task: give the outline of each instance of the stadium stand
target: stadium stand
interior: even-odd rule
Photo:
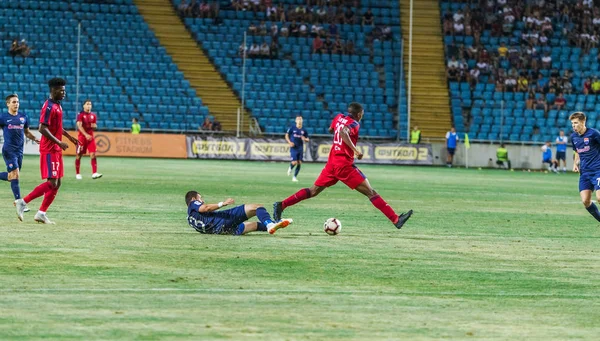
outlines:
[[[245,104],[267,133],[280,133],[293,122],[293,117],[300,113],[305,119],[305,125],[312,134],[325,134],[331,117],[339,111],[345,111],[348,102],[357,101],[365,104],[366,114],[362,127],[366,136],[391,138],[397,135],[398,120],[404,137],[406,129],[406,105],[401,105],[398,114],[398,85],[404,86],[400,79],[400,32],[399,3],[379,0],[356,1],[361,7],[351,7],[357,18],[354,24],[349,23],[337,25],[340,38],[343,42],[353,41],[355,53],[347,54],[312,53],[314,39],[310,34],[314,21],[307,25],[307,35],[291,34],[287,36],[281,33],[283,27],[289,28],[291,21],[268,18],[265,10],[235,10],[229,1],[219,1],[220,9],[217,22],[211,15],[199,15],[205,18],[184,17],[185,24],[238,95],[242,97],[242,48],[244,32],[248,32],[246,49],[254,43],[261,45],[264,41],[272,48],[276,46],[279,55],[266,58],[247,58],[246,85],[244,94]],[[375,27],[368,25],[362,26],[359,19],[367,8],[371,9],[375,19]],[[281,3],[292,13],[296,7],[305,8],[306,1],[296,0],[286,0]],[[380,38],[370,43],[370,38],[386,27],[390,28],[391,39]],[[175,8],[182,9],[181,0],[172,0]],[[331,28],[329,23],[322,23],[322,28],[327,33]],[[251,34],[250,25],[256,26],[256,34]],[[271,35],[274,25],[278,34]],[[264,26],[261,34],[261,21]]]
[[[74,108],[77,70],[77,50],[78,22],[82,23],[80,90],[79,102],[88,97],[95,103],[93,110],[99,114],[99,130],[127,130],[133,117],[140,117],[144,130],[182,131],[187,130],[197,130],[209,112],[163,48],[158,43],[154,35],[138,12],[137,7],[129,0],[112,0],[95,3],[87,1],[33,1],[0,1],[0,38],[7,51],[0,66],[0,85],[4,92],[17,92],[21,97],[22,109],[30,115],[33,124],[37,125],[41,105],[48,95],[47,80],[57,75],[68,80],[67,97],[64,103],[66,128],[71,129],[75,127],[75,117],[80,108]],[[25,39],[33,50],[28,58],[12,57],[7,53],[13,39]],[[14,20],[14,18],[27,18],[27,20]]]
[[[535,6],[538,2],[529,2],[518,0],[500,6],[492,0],[474,4],[451,2],[441,2],[442,26],[445,36],[447,70],[453,116],[465,118],[466,127],[472,138],[483,140],[500,140],[516,142],[530,141],[537,142],[550,140],[557,136],[560,129],[570,131],[569,112],[575,110],[585,110],[588,116],[588,126],[597,127],[598,114],[600,110],[600,81],[596,78],[600,65],[597,45],[599,36],[600,12],[591,1],[578,1],[546,2],[544,7]]]

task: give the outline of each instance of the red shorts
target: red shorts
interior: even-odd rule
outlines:
[[[79,155],[83,155],[87,153],[87,152],[92,153],[96,153],[96,145],[94,136],[93,135],[91,140],[87,140],[84,136],[78,136],[78,140],[79,142],[78,144],[76,153]]]
[[[47,179],[51,178],[58,179],[64,177],[64,168],[62,156],[62,152],[52,152],[50,153],[40,153],[40,163],[41,179]]]
[[[365,181],[366,177],[356,166],[352,165],[337,166],[327,163],[319,176],[315,182],[314,185],[321,187],[329,187],[335,185],[339,181],[341,181],[353,190]]]

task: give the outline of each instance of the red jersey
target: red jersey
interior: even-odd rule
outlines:
[[[352,165],[354,162],[354,151],[345,143],[344,143],[340,135],[341,129],[345,126],[349,128],[349,133],[351,141],[356,145],[358,139],[360,126],[358,122],[351,117],[344,114],[340,113],[333,120],[330,127],[334,130],[333,144],[329,154],[328,163],[339,166],[348,165]]]
[[[62,108],[59,102],[55,102],[51,99],[48,99],[44,104],[41,110],[40,123],[48,126],[50,133],[55,136],[58,140],[62,140],[63,130],[63,113]],[[63,152],[59,145],[46,138],[45,136],[42,136],[39,149],[40,153]]]
[[[82,126],[86,133],[93,136],[94,132],[92,126],[92,125],[97,123],[97,115],[92,112],[88,113],[83,111],[78,114],[77,118],[77,122],[82,122]],[[81,137],[84,135],[78,130],[78,136]]]

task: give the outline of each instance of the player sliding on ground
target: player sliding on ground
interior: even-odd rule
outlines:
[[[222,207],[234,204],[234,200],[230,198],[216,204],[209,204],[204,202],[201,195],[196,191],[190,191],[186,193],[185,199],[188,209],[187,213],[188,217],[188,224],[197,231],[204,234],[223,234],[242,235],[250,232],[259,231],[268,231],[271,235],[278,229],[287,227],[294,220],[288,219],[273,221],[267,211],[262,205],[256,204],[252,204],[240,205],[230,209],[218,211]],[[258,216],[259,222],[247,222],[247,220],[255,216]]]
[[[398,215],[387,203],[371,186],[367,178],[354,164],[354,157],[361,160],[364,154],[356,146],[360,127],[359,123],[365,113],[360,103],[350,103],[347,115],[340,113],[333,120],[329,128],[329,132],[334,134],[333,143],[326,165],[312,187],[302,189],[293,195],[280,202],[275,202],[273,217],[276,220],[280,219],[283,210],[302,201],[316,196],[328,187],[333,186],[340,180],[351,189],[355,189],[369,198],[372,204],[379,209],[399,230],[413,214],[412,210]]]
[[[573,171],[580,173],[579,186],[580,195],[582,202],[588,211],[596,220],[600,221],[600,212],[597,206],[591,201],[592,193],[596,189],[596,196],[598,201],[600,201],[600,192],[597,191],[600,189],[600,133],[598,130],[586,127],[586,117],[584,113],[580,112],[575,112],[569,116],[574,133],[571,136],[572,147],[575,152],[575,157]]]

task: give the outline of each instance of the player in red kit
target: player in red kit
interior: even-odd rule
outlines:
[[[61,184],[61,178],[63,177],[64,171],[62,156],[62,151],[68,149],[68,144],[61,140],[63,135],[69,139],[73,144],[77,146],[78,141],[63,130],[63,113],[60,101],[64,99],[66,93],[65,89],[66,81],[61,78],[53,78],[48,83],[50,90],[50,97],[44,104],[41,110],[39,130],[42,136],[40,143],[40,165],[41,177],[47,181],[39,185],[30,193],[25,198],[17,200],[15,203],[18,219],[23,221],[23,213],[27,204],[38,197],[45,196],[39,209],[34,218],[35,221],[46,224],[55,224],[47,217],[46,212],[56,196]]]
[[[333,143],[326,165],[312,187],[302,189],[293,195],[280,202],[275,202],[273,218],[277,222],[281,217],[283,210],[302,201],[316,196],[328,187],[335,185],[339,180],[350,188],[355,189],[369,198],[372,204],[379,209],[399,230],[413,214],[412,210],[398,215],[387,203],[371,186],[365,175],[354,165],[354,158],[362,159],[363,153],[356,146],[360,127],[359,123],[365,113],[360,103],[350,103],[348,107],[348,115],[339,113],[332,121],[329,131],[334,134]]]
[[[88,151],[91,159],[92,173],[92,179],[97,179],[103,176],[97,172],[96,145],[94,137],[94,131],[97,127],[97,115],[91,111],[92,107],[92,102],[88,99],[83,102],[83,111],[78,114],[77,119],[78,139],[79,143],[77,147],[75,164],[76,170],[76,179],[81,181],[82,177],[80,171],[81,156],[82,158]]]

